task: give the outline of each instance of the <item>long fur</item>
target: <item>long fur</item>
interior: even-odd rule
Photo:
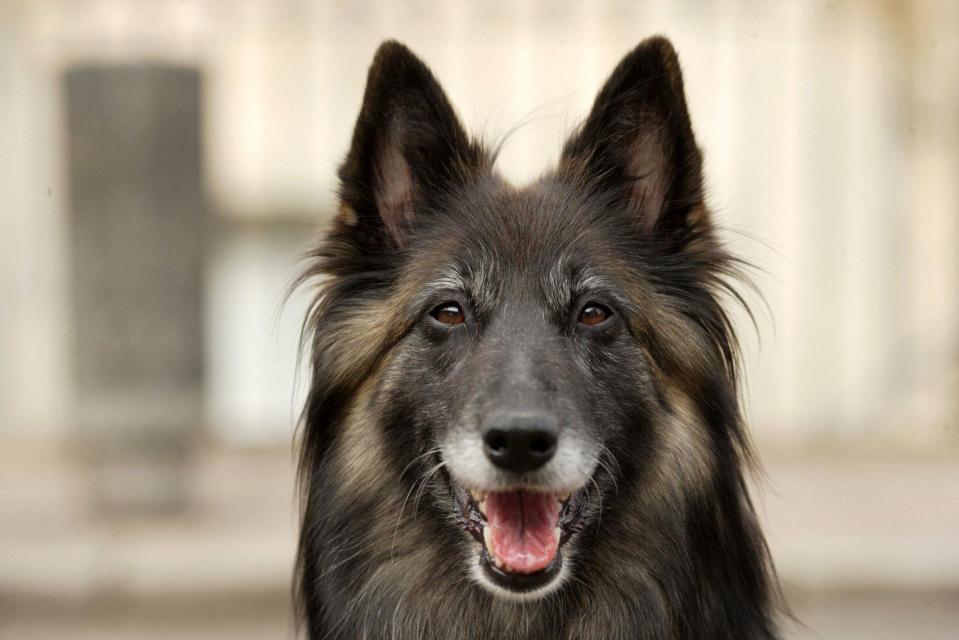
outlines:
[[[311,359],[312,381],[302,419],[299,472],[303,512],[296,580],[300,617],[309,638],[466,639],[470,638],[587,639],[775,639],[775,578],[743,477],[752,456],[740,406],[736,338],[722,300],[736,297],[738,264],[718,240],[703,199],[700,152],[692,135],[677,57],[668,41],[655,37],[635,48],[612,73],[585,123],[566,144],[559,166],[532,186],[517,191],[495,173],[491,154],[466,135],[432,73],[400,43],[385,43],[375,57],[351,148],[341,168],[341,209],[300,280],[317,288],[303,331]],[[569,546],[563,585],[542,599],[518,602],[492,594],[477,583],[466,561],[468,541],[453,514],[447,464],[437,442],[470,402],[466,391],[498,375],[492,364],[463,364],[465,348],[488,352],[482,328],[467,347],[431,335],[420,320],[434,290],[451,280],[469,288],[469,303],[478,317],[528,304],[510,291],[542,291],[543,308],[562,310],[577,286],[604,284],[618,302],[624,324],[621,334],[582,348],[573,365],[558,361],[556,370],[585,370],[562,397],[601,424],[602,455],[589,485],[586,526]],[[522,338],[542,347],[547,367],[556,347],[573,339],[540,333]],[[519,330],[507,327],[504,340]]]

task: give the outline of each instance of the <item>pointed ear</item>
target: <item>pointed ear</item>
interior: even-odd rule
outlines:
[[[469,140],[443,91],[427,66],[402,44],[388,40],[378,48],[369,72],[363,102],[347,157],[339,169],[341,200],[339,222],[376,244],[403,247],[407,242],[415,221],[441,194],[484,166],[485,156],[480,147]]]
[[[581,127],[565,144],[560,165],[561,172],[622,203],[629,214],[645,229],[676,229],[692,223],[689,217],[702,213],[702,160],[693,135],[684,94],[682,76],[677,56],[669,41],[661,37],[654,37],[644,41],[620,62],[599,93],[588,117]]]

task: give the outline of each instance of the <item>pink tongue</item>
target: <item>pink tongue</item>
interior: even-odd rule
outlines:
[[[505,566],[506,570],[516,573],[528,574],[547,568],[556,555],[560,542],[554,531],[558,525],[560,505],[555,496],[545,493],[522,491],[487,493],[485,508],[487,525],[490,529],[490,549]]]

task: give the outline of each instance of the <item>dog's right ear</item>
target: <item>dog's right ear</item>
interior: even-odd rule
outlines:
[[[486,164],[486,157],[479,145],[471,141],[460,124],[449,101],[428,67],[405,46],[395,41],[386,41],[378,48],[369,72],[362,107],[355,127],[349,154],[339,170],[341,200],[338,221],[341,228],[358,237],[365,247],[401,248],[406,245],[418,219],[448,190],[466,181]]]

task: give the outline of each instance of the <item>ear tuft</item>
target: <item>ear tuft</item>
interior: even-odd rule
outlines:
[[[618,200],[641,227],[650,230],[655,228],[666,229],[686,224],[690,213],[702,202],[702,159],[692,131],[684,94],[682,75],[677,55],[670,42],[662,37],[653,37],[642,42],[619,63],[600,91],[585,122],[564,146],[561,162],[561,171]]]

